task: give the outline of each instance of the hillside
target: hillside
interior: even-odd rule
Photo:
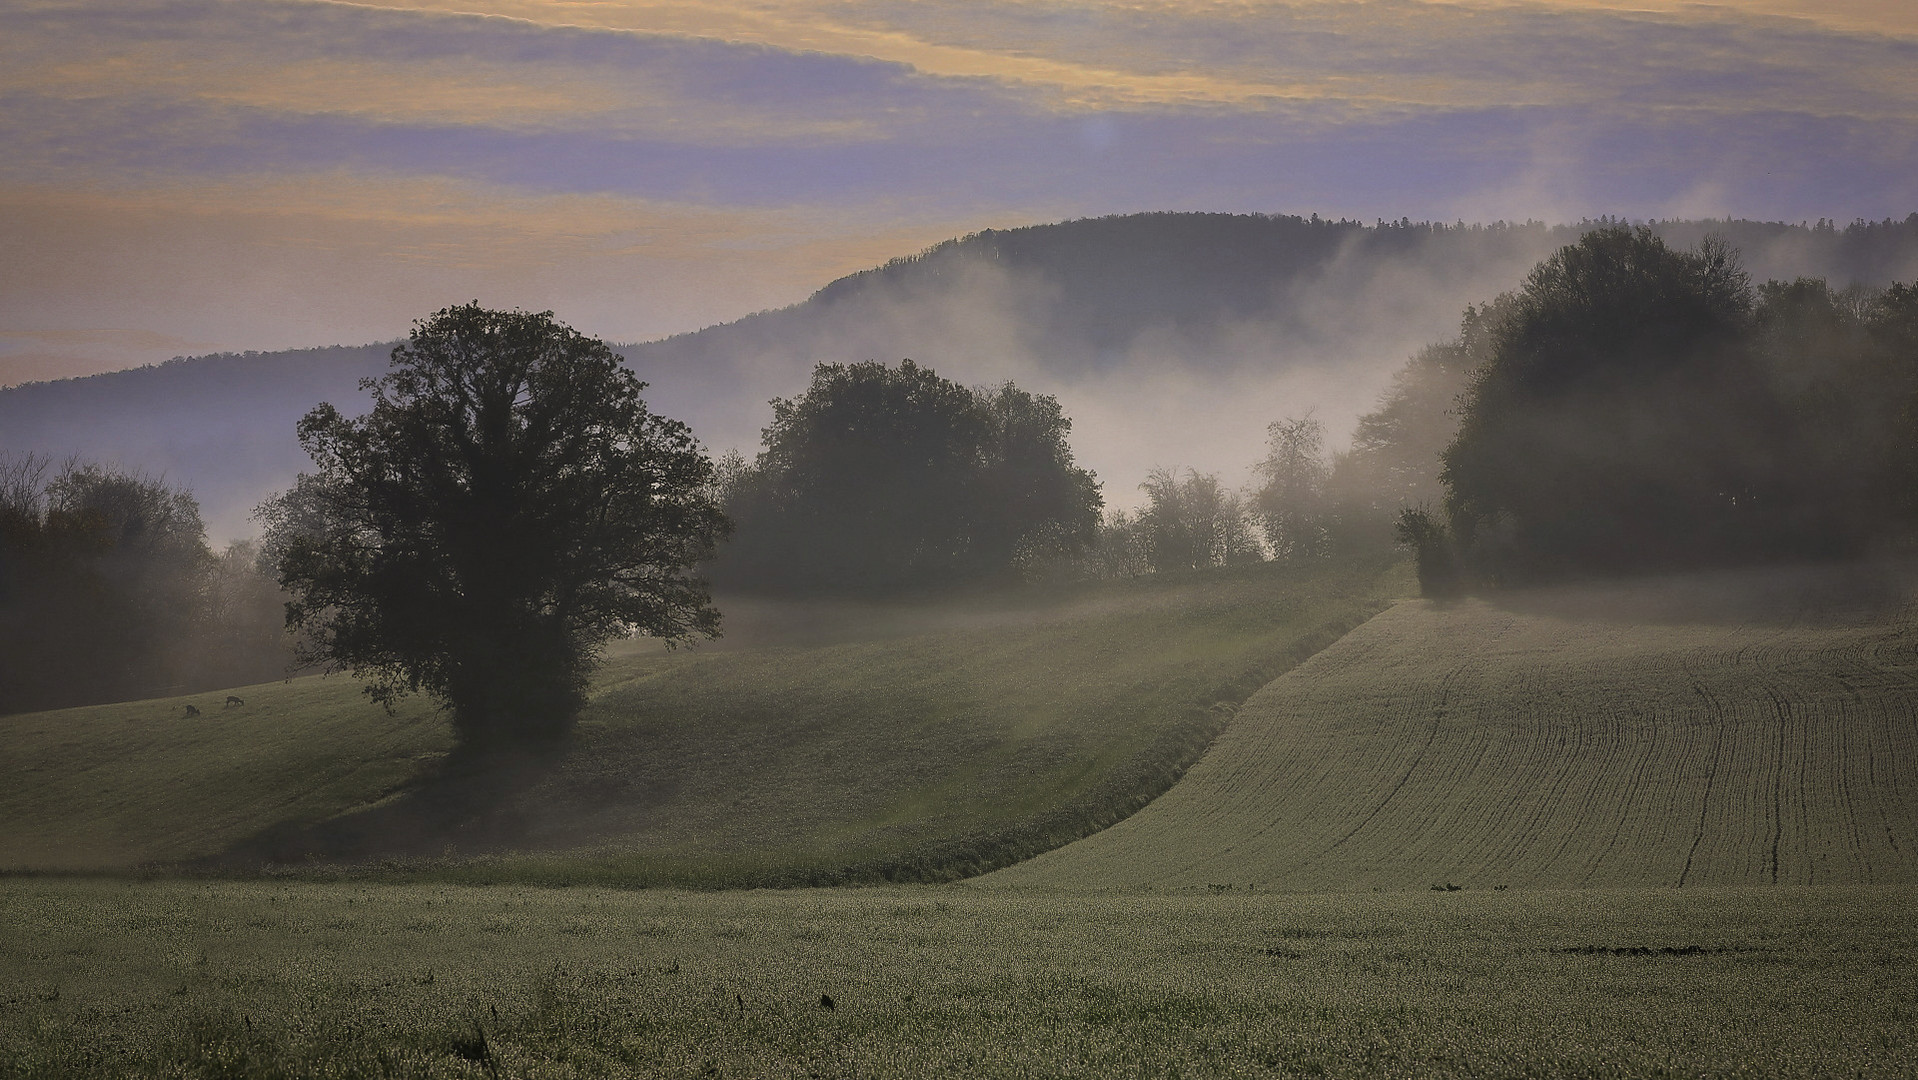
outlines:
[[[699,369],[753,367],[746,360],[846,362],[908,354],[934,362],[993,362],[996,352],[1023,348],[1059,377],[1095,374],[1130,365],[1143,349],[1160,361],[1215,373],[1246,362],[1298,360],[1361,329],[1342,323],[1370,301],[1397,300],[1399,316],[1425,313],[1432,292],[1458,293],[1440,300],[1438,335],[1454,329],[1459,308],[1513,286],[1539,257],[1575,240],[1592,225],[1378,223],[1262,215],[1147,213],[980,232],[833,282],[799,305],[631,348],[636,364]],[[1671,221],[1654,227],[1671,242],[1689,249],[1710,233],[1726,237],[1758,280],[1814,275],[1842,284],[1881,284],[1918,276],[1918,214],[1904,222],[1858,223],[1844,231],[1748,221]],[[1253,345],[1279,346],[1278,353],[1259,355]],[[983,326],[973,321],[989,308],[995,318]],[[914,330],[943,331],[916,341]]]
[[[1402,602],[1254,696],[1205,758],[1159,801],[1111,830],[981,880],[1003,886],[1312,889],[1532,886],[1588,887],[1918,883],[1918,646],[1910,577],[1809,570],[1541,591],[1449,604]]]
[[[1281,215],[1135,214],[978,233],[830,283],[802,304],[625,350],[659,413],[687,421],[712,448],[754,450],[772,397],[800,393],[813,363],[913,358],[965,384],[1015,380],[1030,390],[1057,395],[1074,421],[1077,456],[1106,479],[1108,497],[1122,504],[1154,466],[1225,470],[1229,484],[1259,455],[1266,423],[1314,407],[1335,434],[1371,405],[1393,370],[1418,347],[1455,333],[1460,309],[1514,287],[1540,257],[1578,237],[1580,226],[1363,224]],[[353,409],[360,378],[383,371],[390,344],[189,358],[156,367],[0,390],[0,450],[114,459],[160,472],[197,492],[215,536],[247,535],[247,511],[305,466],[292,424],[321,399]],[[1917,215],[1903,222],[1863,223],[1836,229],[1741,221],[1660,223],[1658,230],[1687,248],[1709,231],[1726,235],[1758,279],[1807,275],[1871,285],[1918,278]]]
[[[60,461],[70,456],[117,462],[186,486],[196,494],[214,536],[230,538],[254,534],[248,515],[264,497],[287,486],[309,462],[294,436],[297,420],[320,401],[330,401],[351,413],[365,410],[367,398],[358,388],[359,380],[386,372],[391,344],[247,354],[229,354],[177,359],[160,365],[0,390],[0,453],[32,452]]]
[[[947,878],[991,868],[1074,839],[1129,813],[1168,786],[1213,737],[1236,703],[1409,588],[1403,565],[1352,560],[1300,570],[1274,564],[1033,594],[907,606],[729,605],[728,637],[718,645],[670,653],[636,644],[619,649],[600,674],[574,750],[550,766],[478,782],[434,776],[449,739],[445,723],[418,698],[388,717],[348,679],[311,677],[236,690],[244,705],[222,708],[225,693],[0,717],[0,756],[9,770],[0,795],[0,870],[112,870],[159,862],[245,872],[288,862],[322,870],[387,861],[388,871],[469,880],[732,884]]]

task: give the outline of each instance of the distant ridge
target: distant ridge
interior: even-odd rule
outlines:
[[[1279,215],[1146,213],[980,232],[835,280],[798,305],[622,350],[645,380],[655,410],[686,421],[714,448],[754,447],[769,397],[798,393],[813,363],[912,357],[966,383],[1008,380],[1059,396],[1074,419],[1081,459],[1124,492],[1154,464],[1236,469],[1255,458],[1264,423],[1287,411],[1316,405],[1333,429],[1368,405],[1389,372],[1418,346],[1452,332],[1461,308],[1513,287],[1536,260],[1602,220],[1574,225],[1374,223]],[[215,533],[245,534],[247,511],[306,464],[292,436],[295,419],[320,400],[359,407],[358,379],[385,371],[388,344],[182,358],[158,366],[0,390],[0,450],[104,458],[162,473],[197,492]],[[1655,222],[1657,231],[1687,248],[1710,232],[1726,236],[1757,278],[1807,276],[1872,285],[1918,278],[1918,213],[1899,221],[1793,225],[1733,220]],[[1308,373],[1305,390],[1283,380]]]
[[[1476,265],[1533,260],[1592,229],[1622,221],[1605,217],[1568,225],[1497,222],[1490,224],[1334,220],[1317,217],[1207,213],[1146,213],[977,232],[830,282],[800,304],[633,347],[633,356],[675,360],[715,353],[729,344],[750,348],[808,333],[848,309],[869,316],[875,303],[927,299],[943,290],[964,288],[981,265],[1033,280],[1042,296],[1026,299],[1036,320],[1033,331],[1059,363],[1106,361],[1146,331],[1176,328],[1198,343],[1235,322],[1274,314],[1300,325],[1308,321],[1285,309],[1288,289],[1319,274],[1349,271],[1350,264],[1380,264],[1441,257]],[[1901,221],[1855,222],[1841,229],[1824,220],[1814,225],[1737,220],[1652,222],[1650,226],[1677,246],[1692,247],[1709,234],[1722,235],[1740,251],[1758,279],[1807,276],[1876,285],[1918,276],[1918,212]]]
[[[393,345],[387,343],[271,352],[228,353],[174,359],[161,364],[77,378],[27,384],[0,391],[0,451],[30,451],[59,460],[71,455],[118,462],[191,488],[216,532],[250,533],[246,514],[264,495],[288,485],[306,461],[293,434],[297,419],[320,400],[331,401],[350,411],[366,407],[359,380],[385,372]]]

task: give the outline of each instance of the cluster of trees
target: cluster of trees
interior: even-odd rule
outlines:
[[[1265,558],[1306,558],[1397,543],[1416,551],[1427,591],[1775,561],[1851,557],[1918,541],[1918,286],[1833,289],[1821,278],[1753,285],[1727,243],[1709,238],[1691,251],[1674,249],[1650,229],[1614,225],[1590,231],[1537,266],[1518,290],[1465,310],[1457,338],[1425,347],[1402,367],[1374,410],[1360,418],[1347,451],[1326,453],[1323,428],[1309,414],[1273,423],[1255,487],[1235,494],[1207,475],[1156,473],[1143,486],[1150,504],[1136,515],[1109,517],[1085,566],[1090,573],[1115,576]]]
[[[1184,474],[1164,468],[1153,470],[1140,486],[1150,502],[1138,511],[1113,510],[1100,521],[1091,543],[1081,551],[1061,553],[1022,564],[1019,570],[1026,581],[1105,580],[1138,577],[1148,574],[1186,571],[1258,561],[1265,557],[1242,494],[1222,485],[1217,476],[1187,469]]]
[[[1440,456],[1457,431],[1456,401],[1489,351],[1492,331],[1511,303],[1505,298],[1465,312],[1459,339],[1427,346],[1397,372],[1375,409],[1359,418],[1348,450],[1330,452],[1324,423],[1309,411],[1268,424],[1266,455],[1252,466],[1255,481],[1241,492],[1225,486],[1216,474],[1156,470],[1140,486],[1148,503],[1134,514],[1116,510],[1103,519],[1092,547],[1073,563],[1043,567],[1047,575],[1116,578],[1271,560],[1302,560],[1388,549],[1395,542],[1395,527],[1403,510],[1441,503]]]
[[[728,587],[792,593],[896,593],[1012,579],[1025,567],[1081,556],[1094,542],[1102,501],[1094,474],[1076,466],[1067,438],[1071,424],[1054,398],[1027,393],[1010,383],[990,388],[966,388],[906,359],[895,367],[878,362],[818,365],[805,394],[773,402],[774,418],[752,463],[734,454],[720,464],[719,496],[737,531],[712,569],[715,579]]]
[[[1156,468],[1140,486],[1148,502],[1136,512],[1112,511],[1100,522],[1092,543],[1082,550],[1020,565],[1026,579],[1090,578],[1111,579],[1259,562],[1318,558],[1365,545],[1379,548],[1386,529],[1379,511],[1364,510],[1340,488],[1354,475],[1350,454],[1327,454],[1324,424],[1309,412],[1269,424],[1267,456],[1253,466],[1259,482],[1241,492],[1225,486],[1216,474]],[[1380,518],[1368,534],[1361,519]]]
[[[1075,571],[1096,576],[1125,576],[1270,558],[1310,558],[1397,542],[1416,551],[1428,590],[1789,560],[1845,558],[1918,540],[1918,286],[1834,290],[1821,278],[1753,285],[1727,243],[1708,238],[1692,251],[1674,249],[1650,229],[1613,225],[1590,231],[1537,266],[1518,290],[1465,311],[1457,338],[1425,347],[1400,370],[1374,410],[1360,418],[1347,451],[1326,453],[1323,427],[1309,414],[1272,423],[1254,486],[1234,493],[1212,476],[1157,471],[1142,486],[1149,504],[1135,514],[1109,516]]]
[[[1283,558],[1314,558],[1332,553],[1351,512],[1334,494],[1339,478],[1357,474],[1324,451],[1324,424],[1309,414],[1270,425],[1268,456],[1256,466],[1263,483],[1244,494],[1196,471],[1154,470],[1141,486],[1149,502],[1137,512],[1114,511],[1101,518],[1102,499],[1095,475],[1075,465],[1068,438],[1072,424],[1052,397],[1032,395],[1012,384],[968,389],[906,359],[895,367],[876,362],[818,365],[804,395],[774,402],[774,419],[753,462],[731,454],[718,466],[718,497],[737,529],[711,570],[715,581],[728,588],[795,593],[894,594],[996,582],[1129,577]],[[1403,450],[1404,437],[1379,435],[1376,459]],[[1389,513],[1378,509],[1372,535],[1388,544]]]
[[[1467,321],[1468,376],[1454,410],[1458,429],[1439,455],[1443,498],[1401,517],[1400,538],[1417,550],[1427,590],[1771,561],[1837,558],[1910,543],[1918,515],[1918,288],[1835,290],[1815,278],[1753,286],[1727,245],[1709,240],[1694,251],[1674,250],[1650,230],[1621,227],[1593,231],[1537,266],[1520,289]]]
[[[271,577],[260,570],[253,544],[237,543],[216,554],[208,547],[197,504],[190,494],[140,473],[71,460],[56,470],[45,458],[0,457],[0,657],[0,714],[236,686],[283,676],[293,659],[281,613],[282,595]]]

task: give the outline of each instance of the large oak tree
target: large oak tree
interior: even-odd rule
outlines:
[[[448,707],[465,749],[483,752],[558,741],[570,730],[604,641],[637,630],[672,642],[717,632],[718,618],[704,583],[690,574],[728,528],[710,493],[714,468],[684,424],[649,413],[640,382],[611,350],[542,314],[485,310],[475,304],[443,310],[417,325],[408,343],[394,349],[390,374],[364,384],[374,397],[370,413],[354,419],[323,403],[299,422],[299,437],[317,467],[263,509],[268,551],[293,599],[287,610],[288,625],[305,632],[313,656],[368,679],[370,694],[384,702],[406,691],[429,691]]]

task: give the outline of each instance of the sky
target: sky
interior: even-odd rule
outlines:
[[[413,319],[465,300],[544,311],[609,341],[642,341],[797,302],[834,278],[975,230],[1141,210],[1214,210],[1443,221],[1734,216],[1786,221],[1899,217],[1918,209],[1918,5],[1905,0],[1560,0],[1540,3],[1404,0],[1064,0],[372,0],[5,0],[0,18],[0,385],[126,367],[183,354],[371,342],[403,336]]]

